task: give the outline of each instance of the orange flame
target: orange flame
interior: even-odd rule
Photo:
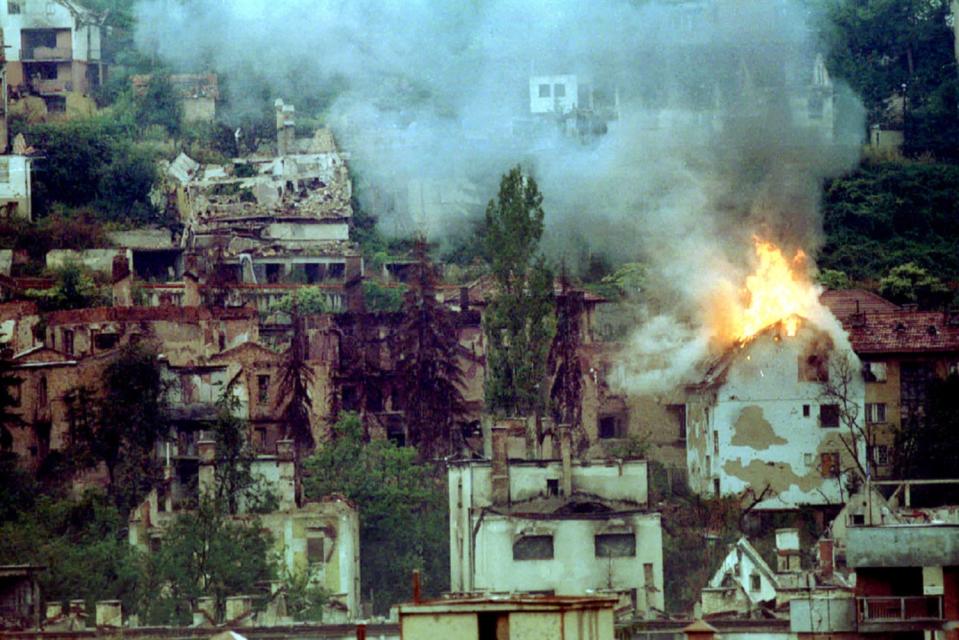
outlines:
[[[726,328],[722,333],[740,342],[747,340],[770,325],[781,322],[788,336],[794,336],[798,330],[800,317],[807,317],[819,304],[817,287],[808,279],[806,265],[807,256],[799,249],[790,261],[786,258],[778,246],[754,236],[757,264],[753,273],[746,278],[745,286],[741,291],[741,300],[727,309]]]

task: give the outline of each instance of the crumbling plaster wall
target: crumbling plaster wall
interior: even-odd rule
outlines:
[[[488,513],[476,534],[475,589],[498,591],[554,591],[556,595],[584,595],[591,591],[609,588],[626,591],[637,589],[637,607],[641,610],[652,608],[663,610],[662,535],[659,514],[612,514],[609,519],[566,519],[557,517],[534,520]],[[596,557],[594,536],[608,531],[619,533],[630,532],[636,536],[636,554],[631,557]],[[553,535],[554,558],[546,560],[513,560],[513,544],[521,535]],[[644,581],[644,564],[653,564],[654,584],[647,585]],[[612,521],[619,524],[611,529]]]
[[[818,333],[805,324],[796,337],[782,336],[769,332],[760,335],[736,354],[723,381],[715,388],[715,399],[692,419],[695,434],[690,436],[687,458],[691,489],[702,494],[713,494],[717,478],[721,495],[741,495],[750,490],[757,497],[769,486],[769,492],[759,508],[779,508],[807,504],[841,504],[846,496],[839,479],[824,477],[820,470],[822,453],[840,453],[840,468],[847,469],[855,464],[839,436],[849,437],[849,427],[824,428],[819,425],[820,405],[836,402],[823,400],[823,384],[799,380],[799,358],[807,356],[807,346]],[[852,378],[850,400],[859,406],[859,416],[864,415],[864,384],[858,372]]]

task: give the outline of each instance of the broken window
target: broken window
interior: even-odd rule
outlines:
[[[720,496],[720,479],[718,478],[714,478],[713,481],[713,488],[714,496]]]
[[[824,452],[820,454],[820,470],[822,478],[838,478],[840,475],[840,454],[837,452]]]
[[[623,533],[621,534],[597,534],[594,538],[595,556],[599,558],[620,557],[634,557],[636,554],[636,543],[635,534],[631,533]]]
[[[38,383],[37,398],[37,405],[40,407],[45,407],[48,403],[48,390],[47,379],[42,375]]]
[[[323,280],[325,273],[324,265],[316,263],[307,263],[304,268],[306,280],[308,284],[315,284]]]
[[[268,403],[269,399],[270,375],[257,375],[257,395],[258,403],[263,404]]]
[[[686,440],[687,436],[687,427],[686,422],[687,418],[686,413],[686,404],[671,404],[666,408],[675,416],[678,426],[679,440]]]
[[[865,362],[863,365],[863,374],[865,382],[886,382],[887,376],[886,363],[882,362]]]
[[[884,423],[886,420],[886,403],[866,403],[865,407],[866,409],[866,422],[871,424],[880,423]]]
[[[13,0],[8,0],[7,7],[9,15],[17,15],[21,13],[21,2]]]
[[[328,278],[335,280],[342,280],[345,276],[345,263],[333,263],[328,266]]]
[[[309,564],[324,563],[324,538],[311,536],[307,538],[307,557]]]
[[[114,333],[99,333],[94,336],[94,348],[98,351],[103,351],[113,349],[117,344],[119,340],[118,334]]]
[[[600,439],[610,439],[623,438],[625,435],[623,425],[623,421],[617,416],[604,416],[600,418],[598,431]]]
[[[756,573],[752,573],[750,576],[750,591],[755,592],[760,591],[761,587],[761,580],[760,575]]]
[[[554,98],[561,98],[565,97],[566,93],[566,88],[564,84],[557,83],[553,87]]]
[[[359,411],[359,395],[356,386],[352,385],[344,385],[341,390],[341,408],[345,411]]]
[[[810,417],[810,405],[806,404],[804,404],[802,408],[803,413],[803,417]]]
[[[883,465],[887,465],[889,462],[889,451],[888,446],[884,445],[877,445],[874,449],[874,456],[875,464],[882,466]]]
[[[552,496],[557,496],[559,493],[559,479],[546,479],[547,489],[547,495]]]
[[[258,452],[265,452],[267,449],[267,431],[265,427],[257,427],[255,430],[255,447]]]
[[[515,541],[513,545],[513,561],[530,560],[551,560],[554,556],[553,535],[532,535],[530,536],[524,536]]]
[[[840,421],[840,407],[836,404],[825,404],[820,406],[819,425],[823,428],[838,428]]]
[[[282,264],[269,263],[265,265],[266,277],[268,283],[274,284],[280,281],[282,274]]]
[[[653,563],[644,563],[643,567],[644,571],[644,585],[647,591],[655,590],[655,581]],[[634,591],[631,595],[635,609],[635,601],[636,595]]]
[[[828,365],[828,356],[817,354],[810,354],[808,355],[799,356],[799,381],[804,382],[828,382],[829,378]]]
[[[64,329],[62,333],[62,346],[63,352],[69,355],[74,355],[74,330]]]
[[[384,405],[383,396],[379,388],[372,386],[367,389],[367,402],[366,402],[368,410],[379,413],[384,411]]]
[[[549,98],[551,94],[550,89],[550,84],[539,84],[538,89],[538,96],[541,98]]]

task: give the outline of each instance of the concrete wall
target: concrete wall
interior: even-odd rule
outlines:
[[[785,508],[805,504],[842,504],[846,498],[838,478],[822,477],[821,454],[839,453],[842,470],[853,468],[854,462],[840,438],[849,437],[850,429],[842,424],[837,428],[820,427],[820,405],[836,403],[823,397],[824,389],[822,383],[799,380],[799,361],[806,358],[814,341],[822,339],[822,335],[806,323],[795,337],[781,336],[770,331],[760,335],[742,349],[732,355],[725,379],[698,393],[687,410],[688,432],[687,464],[691,490],[704,495],[714,494],[717,479],[720,495],[738,495],[750,489],[758,496],[767,486],[771,492],[758,508]],[[858,406],[860,417],[864,412],[864,385],[858,371],[851,381],[851,401]],[[829,355],[831,364],[842,355],[832,351]],[[860,447],[860,458],[864,461],[864,447]],[[830,364],[830,376],[837,374]]]
[[[132,255],[129,250],[117,249],[88,249],[79,251],[63,249],[56,249],[48,252],[46,256],[46,268],[51,269],[57,269],[71,263],[80,265],[92,271],[107,274],[112,274],[113,258],[118,255],[125,255],[132,269]]]
[[[290,223],[278,222],[267,225],[265,236],[272,239],[288,241],[322,241],[349,240],[349,226],[345,223]]]
[[[857,630],[855,600],[848,594],[842,594],[837,596],[813,597],[802,597],[790,599],[789,606],[790,630],[795,633],[820,633],[853,632]]]
[[[959,525],[892,525],[879,527],[850,527],[847,532],[846,555],[847,565],[854,568],[883,567],[937,567],[959,566]]]
[[[32,220],[32,200],[30,176],[31,170],[31,160],[24,156],[0,156],[0,207],[8,203],[14,204],[15,208],[12,215],[17,218]]]
[[[562,611],[522,611],[494,612],[505,617],[507,621],[508,635],[501,636],[525,640],[544,640],[558,638],[569,640],[614,640],[614,616],[611,608]],[[454,638],[458,640],[470,640],[479,638],[478,614],[474,612],[404,613],[400,616],[401,636],[405,640],[433,640],[437,638]]]

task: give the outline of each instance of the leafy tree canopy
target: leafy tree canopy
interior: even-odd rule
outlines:
[[[880,281],[880,292],[884,297],[901,304],[909,303],[918,305],[923,308],[937,308],[945,304],[952,296],[948,288],[936,277],[914,263],[907,263],[892,269],[887,276]]]

